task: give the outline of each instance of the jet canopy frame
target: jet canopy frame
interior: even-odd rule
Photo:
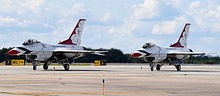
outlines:
[[[26,46],[27,45],[33,45],[38,43],[42,43],[41,42],[35,39],[29,39],[25,41],[25,43],[24,41],[22,45]]]
[[[151,48],[157,46],[155,44],[151,43],[146,43],[141,47],[145,49]]]

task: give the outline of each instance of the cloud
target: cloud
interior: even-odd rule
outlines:
[[[184,12],[187,14],[191,19],[192,17],[192,22],[193,20],[195,24],[198,29],[197,30],[204,32],[220,32],[220,27],[217,26],[220,24],[220,10],[219,10],[220,8],[219,3],[218,5],[216,1],[216,3],[212,1],[201,2],[197,1],[196,2],[192,2],[189,6],[188,8],[190,8]]]
[[[78,19],[78,18],[85,17],[88,15],[88,11],[86,7],[83,3],[73,3],[72,5],[68,6],[64,6],[58,5],[53,2],[50,2],[42,0],[1,0],[0,3],[1,3],[0,10],[0,35],[2,40],[0,42],[3,44],[3,42],[7,42],[0,46],[0,47],[17,46],[21,44],[24,40],[31,38],[33,38],[50,43],[54,43],[56,44],[59,40],[64,39],[66,39],[69,35]],[[54,37],[52,38],[48,39],[48,36]],[[17,39],[13,41],[11,38],[15,39]],[[57,38],[53,38],[55,37],[59,37]]]
[[[174,21],[164,21],[166,22],[159,23],[155,25],[154,26],[152,32],[152,34],[158,34],[156,35],[161,34],[172,34],[176,31],[175,30],[177,23]]]
[[[43,5],[45,5],[44,0],[2,0],[0,1],[2,6],[0,7],[1,11],[0,12],[5,14],[1,14],[6,16],[13,15],[20,16],[26,14],[26,15],[28,15],[27,12],[30,14],[35,13],[40,13],[43,9],[44,8]],[[10,13],[13,12],[13,14]]]
[[[132,10],[130,14],[131,15],[129,15],[123,19],[123,23],[120,25],[115,26],[110,28],[107,32],[108,32],[108,36],[111,36],[115,38],[110,38],[112,41],[106,44],[111,44],[115,46],[116,47],[123,49],[123,45],[128,47],[124,48],[125,52],[128,52],[128,49],[137,49],[141,47],[145,42],[152,42],[158,44],[162,44],[167,42],[167,40],[163,40],[163,41],[159,40],[161,35],[172,34],[177,33],[177,34],[181,33],[175,31],[181,26],[182,29],[184,23],[186,23],[186,18],[180,14],[179,13],[178,9],[174,7],[170,4],[165,2],[166,1],[150,0],[145,0],[144,2],[140,4],[136,4],[132,6]],[[128,46],[130,45],[138,45],[136,46]],[[159,36],[155,38],[155,35]],[[115,42],[113,43],[112,44],[111,42]],[[122,42],[127,42],[125,43]]]
[[[43,0],[29,0],[27,1],[23,2],[25,3],[18,3],[23,7],[29,9],[34,13],[37,13],[41,11],[42,9],[43,4],[44,6],[45,1]],[[22,2],[21,0],[20,2]]]
[[[86,6],[82,3],[74,3],[71,9],[69,9],[64,13],[64,17],[70,17],[71,16],[72,17],[85,18],[85,17],[87,14],[88,10]]]
[[[183,26],[186,22],[190,22],[192,25],[190,32],[191,35],[197,38],[202,38],[208,34],[211,38],[211,34],[219,37],[218,35],[220,28],[220,5],[218,1],[206,0],[202,1],[168,0],[156,0],[128,1],[124,0],[120,1],[111,0],[103,1],[90,0],[70,1],[64,1],[54,0],[50,1],[46,0],[0,0],[1,5],[0,8],[0,35],[1,39],[0,43],[4,43],[7,42],[6,46],[12,46],[24,41],[25,39],[34,38],[51,43],[57,43],[59,40],[66,39],[72,31],[79,18],[87,18],[82,37],[82,44],[92,48],[97,48],[101,47],[108,48],[118,48],[127,53],[128,53],[141,47],[145,42],[152,42],[161,45],[168,45],[178,38]],[[191,42],[192,46],[200,48],[207,46],[215,46],[215,44],[210,43],[209,45]],[[16,38],[16,42],[8,38],[11,34],[15,34],[13,38]],[[198,39],[204,42],[213,41],[213,39]],[[214,41],[219,45],[220,41]],[[196,38],[191,38],[193,42]],[[51,37],[49,40],[47,36]],[[20,34],[22,36],[16,36]],[[172,37],[177,36],[177,38]]]
[[[219,40],[214,37],[205,37],[201,38],[201,41],[206,44],[214,44],[219,41]]]
[[[110,12],[106,12],[108,13],[105,13],[103,17],[100,18],[100,21],[103,22],[107,22],[111,21],[113,17],[111,13]]]
[[[10,26],[20,26],[22,27],[42,23],[40,24],[46,25],[45,23],[43,24],[43,22],[46,22],[50,19],[45,20],[44,18],[48,15],[41,14],[45,12],[44,8],[46,8],[43,6],[46,6],[44,2],[44,0],[25,0],[4,0],[4,1],[2,0],[1,5],[2,3],[3,7],[0,7],[1,11],[0,10],[1,15],[1,17],[0,15],[1,20],[10,20],[10,22],[7,22],[7,25]],[[0,25],[4,25],[6,23],[4,22],[0,22]],[[46,12],[45,14],[47,14]]]
[[[196,2],[192,2],[189,6],[190,9],[197,8],[200,6],[200,1],[194,1]]]
[[[180,14],[178,9],[176,7],[169,3],[165,0],[145,0],[144,3],[136,5],[135,4],[132,8],[134,9],[134,11],[131,17],[131,18],[137,20],[155,20],[155,19],[159,20],[163,20],[172,19]]]
[[[1,26],[7,26],[9,24],[18,22],[15,18],[11,18],[7,17],[3,18],[5,17],[0,17]]]
[[[151,19],[157,16],[158,14],[158,7],[160,3],[158,0],[145,0],[145,2],[143,4],[135,5],[133,7],[134,10],[132,18],[135,19]]]

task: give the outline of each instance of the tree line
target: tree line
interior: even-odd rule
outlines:
[[[101,49],[96,49],[86,48],[86,50],[103,51],[109,51],[105,53],[105,56],[96,55],[92,54],[87,54],[86,56],[79,58],[74,61],[77,63],[90,63],[95,61],[96,60],[105,60],[107,64],[108,63],[147,63],[142,59],[144,58],[131,58],[130,54],[125,54],[119,49],[112,48],[110,49],[105,49],[99,48]],[[189,64],[220,64],[220,57],[218,56],[214,57],[202,56],[193,56],[188,59],[184,60],[184,63]],[[2,62],[8,59],[25,59],[25,56],[10,56],[6,54],[11,48],[4,48],[0,49],[0,62]]]

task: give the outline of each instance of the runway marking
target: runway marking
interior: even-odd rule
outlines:
[[[40,96],[45,95],[60,94],[66,94],[66,95],[70,94],[74,94],[89,95],[100,95],[103,93],[101,92],[0,92],[0,94],[5,94],[20,95],[42,95]],[[172,93],[164,92],[105,92],[105,95],[145,95],[154,94],[161,95],[170,94]]]

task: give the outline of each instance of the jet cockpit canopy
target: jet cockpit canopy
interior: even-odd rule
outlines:
[[[147,49],[147,48],[151,48],[157,45],[153,44],[154,43],[145,43],[142,48]]]
[[[35,39],[29,39],[25,41],[22,45],[25,45],[23,46],[28,45],[33,45],[41,42]]]

